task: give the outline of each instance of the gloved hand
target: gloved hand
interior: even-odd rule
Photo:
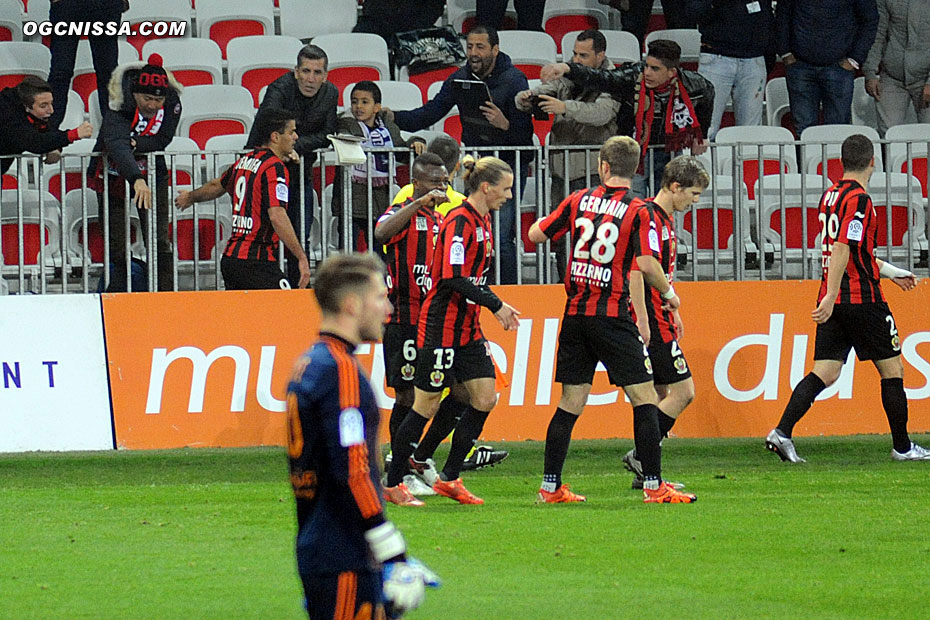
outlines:
[[[426,566],[414,558],[409,558],[405,561],[388,563],[384,565],[383,592],[386,602],[385,609],[389,618],[400,618],[405,612],[416,608],[421,604],[425,595],[425,587],[438,588],[441,582],[438,576]]]

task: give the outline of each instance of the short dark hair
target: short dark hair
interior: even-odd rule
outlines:
[[[271,140],[271,136],[273,132],[284,133],[284,132],[289,121],[295,120],[295,115],[291,112],[282,108],[270,107],[264,107],[259,109],[255,117],[253,124],[253,131],[252,135],[255,137],[254,146],[267,145]]]
[[[369,253],[356,253],[350,254],[336,253],[331,255],[321,263],[317,270],[313,291],[322,312],[329,315],[339,314],[343,298],[350,293],[363,292],[366,287],[370,286],[372,275],[384,276],[384,264],[376,255]]]
[[[628,136],[612,136],[605,141],[599,152],[599,160],[607,163],[610,170],[611,175],[623,178],[631,178],[635,173],[640,161],[641,146],[632,138]]]
[[[647,56],[651,56],[662,62],[668,69],[676,69],[679,67],[681,58],[681,48],[678,43],[670,40],[658,39],[651,42],[648,46]]]
[[[710,185],[710,176],[698,158],[691,156],[680,156],[671,160],[664,168],[661,187],[668,190],[673,183],[678,183],[682,188],[699,187],[703,190]]]
[[[588,29],[579,33],[576,38],[577,41],[593,40],[592,44],[595,53],[606,52],[607,43],[606,38],[603,33],[596,29]]]
[[[841,161],[845,171],[863,171],[868,167],[874,156],[874,146],[871,140],[863,134],[854,134],[845,139],[841,148]]]
[[[459,142],[447,134],[438,136],[428,145],[427,150],[429,153],[433,153],[439,156],[442,160],[450,175],[459,161],[461,150]]]
[[[26,75],[16,87],[16,91],[19,98],[24,107],[29,108],[33,105],[37,95],[44,93],[52,93],[52,89],[48,82],[36,76],[30,75]]]
[[[479,24],[472,28],[468,33],[469,37],[472,34],[486,34],[489,42],[491,46],[499,46],[499,36],[496,28],[487,25]]]
[[[324,69],[328,71],[328,57],[324,50],[318,46],[310,44],[306,44],[298,53],[297,58],[297,66],[299,67],[302,59],[313,60],[324,60]]]
[[[350,97],[358,91],[361,91],[370,93],[375,103],[382,103],[382,94],[380,88],[372,81],[366,79],[355,84],[350,94]]]
[[[414,160],[412,168],[412,178],[420,178],[420,175],[425,172],[425,169],[430,166],[441,167],[446,166],[442,159],[436,154],[429,152],[424,152]]]

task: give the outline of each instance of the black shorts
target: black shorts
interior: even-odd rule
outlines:
[[[626,386],[653,381],[653,373],[648,351],[633,321],[629,316],[608,317],[564,316],[560,332],[555,381],[563,384],[574,385],[588,384],[592,382],[599,361],[605,366],[611,383],[616,386]]]
[[[896,324],[886,302],[859,304],[836,304],[830,318],[825,323],[817,325],[814,356],[814,360],[833,360],[845,362],[851,349],[854,348],[859,361],[888,359],[900,355],[900,340]]]
[[[676,340],[665,342],[658,340],[651,341],[648,348],[654,375],[654,383],[658,385],[670,385],[692,377],[690,369]]]
[[[383,340],[383,353],[385,368],[386,384],[392,388],[413,388],[417,359],[417,350],[416,346],[417,334],[417,325],[385,324]]]
[[[344,618],[369,617],[373,619],[380,617],[376,612],[382,608],[382,578],[380,572],[364,571],[344,572],[334,575],[301,575],[307,604],[307,608],[310,620],[332,620],[336,618]],[[370,615],[357,613],[366,606],[370,609]]]
[[[223,256],[220,264],[226,290],[290,289],[291,288],[286,276],[275,262],[254,260],[246,260]]]
[[[461,347],[442,348],[438,347],[423,347],[418,352],[418,360],[414,382],[416,387],[428,392],[440,392],[458,382],[465,382],[476,378],[495,378],[495,368],[491,356],[489,344],[484,338]]]

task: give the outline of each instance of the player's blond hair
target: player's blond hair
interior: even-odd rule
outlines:
[[[513,171],[509,164],[498,158],[490,156],[482,157],[476,160],[472,155],[466,155],[462,160],[462,166],[465,171],[463,177],[466,190],[469,194],[477,192],[483,182],[487,182],[492,185],[498,184],[505,174],[513,175]]]
[[[608,164],[611,175],[623,178],[631,178],[638,167],[640,160],[640,146],[633,138],[626,136],[613,136],[605,141],[599,152],[599,160]]]

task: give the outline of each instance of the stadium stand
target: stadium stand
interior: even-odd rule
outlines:
[[[252,94],[242,86],[228,85],[201,85],[186,88],[181,97],[183,110],[177,135],[192,138],[202,150],[208,139],[214,135],[249,133],[255,112]]]
[[[340,94],[339,106],[343,106],[342,93],[348,84],[364,80],[387,80],[390,75],[387,44],[380,36],[366,33],[340,33],[321,35],[313,40],[313,44],[317,45],[326,52],[329,62],[328,80],[336,86]]]
[[[772,252],[773,258],[780,261],[782,249],[782,238],[784,238],[786,263],[800,263],[803,257],[805,245],[812,273],[816,275],[821,257],[820,240],[821,225],[818,219],[819,201],[824,190],[822,176],[792,173],[783,175],[767,175],[754,183],[753,194],[758,196],[757,205],[762,214],[762,238],[765,244],[766,253]],[[784,212],[784,226],[782,222],[782,208]]]
[[[877,215],[877,241],[875,255],[880,258],[886,258],[889,249],[887,235],[889,218],[887,213],[890,208],[891,236],[891,261],[911,263],[904,260],[909,254],[909,245],[913,256],[918,257],[926,266],[928,244],[926,234],[926,217],[920,190],[920,186],[916,179],[904,173],[896,172],[891,173],[875,172],[870,180],[868,191]]]
[[[243,86],[252,94],[254,106],[258,108],[261,88],[269,84],[284,73],[292,71],[296,65],[297,56],[304,44],[297,38],[289,36],[246,36],[232,39],[227,46],[229,84]]]
[[[47,80],[51,57],[49,49],[40,43],[17,41],[0,42],[0,89],[18,84],[25,75],[34,75]]]
[[[78,45],[71,85],[71,90],[80,96],[82,110],[88,110],[88,99],[97,91],[97,78],[93,63],[90,46],[88,40],[81,40]],[[137,49],[126,41],[118,41],[118,64],[140,61],[139,53]],[[62,127],[70,127],[75,126],[64,123]],[[71,104],[69,99],[69,112]]]
[[[500,50],[509,55],[515,67],[521,70],[528,79],[538,79],[543,66],[555,62],[557,58],[555,41],[546,33],[531,31],[520,31],[512,30],[499,32],[500,44]]]
[[[208,38],[216,42],[220,48],[223,58],[227,59],[227,44],[233,39],[244,36],[255,35],[275,35],[273,6],[270,0],[199,0],[197,7],[197,28],[199,37]]]
[[[47,268],[61,265],[60,242],[60,232],[61,212],[59,203],[51,193],[30,189],[0,190],[0,237],[2,241],[3,273],[8,274],[17,272],[20,259],[18,216],[18,201],[21,194],[23,208],[22,212],[23,220],[23,263],[27,268],[38,265],[40,252],[44,244],[45,264]],[[40,216],[40,199],[42,204],[42,208]],[[40,225],[44,231],[40,233]]]
[[[185,86],[204,85],[223,85],[222,54],[218,45],[210,39],[190,38],[173,38],[149,40],[143,47],[141,56],[147,59],[153,52],[163,57],[163,66],[172,72],[178,81]]]
[[[712,177],[712,185],[706,189],[698,203],[684,213],[679,231],[679,237],[683,245],[690,249],[689,263],[711,263],[715,260],[722,264],[733,264],[735,259],[734,253],[737,249],[734,244],[735,232],[738,225],[742,232],[741,237],[742,249],[745,256],[758,258],[758,247],[752,240],[750,230],[750,217],[748,193],[745,186],[739,187],[740,196],[736,194],[731,176],[717,175]],[[715,218],[717,223],[716,229],[714,225]],[[713,201],[716,192],[716,203]]]
[[[557,43],[557,53],[564,54],[564,38],[567,33],[591,29],[609,30],[609,19],[607,11],[600,5],[593,5],[586,0],[562,0],[558,2],[550,2],[544,10],[543,19],[543,29]],[[571,43],[567,48],[571,52]]]
[[[642,57],[639,42],[633,34],[625,31],[613,30],[601,30],[607,41],[607,56],[617,65],[626,62],[639,62]],[[581,31],[572,31],[564,34],[561,39],[562,61],[571,62],[575,40]]]
[[[800,137],[801,143],[801,169],[808,173],[821,174],[823,170],[823,161],[827,161],[827,175],[831,181],[837,181],[842,175],[843,170],[840,158],[840,150],[842,142],[848,137],[854,134],[863,134],[874,142],[878,142],[880,138],[877,130],[871,127],[837,124],[811,126],[804,130]],[[882,150],[879,146],[875,151],[875,171],[884,171]]]
[[[70,190],[65,196],[64,205],[64,230],[68,236],[69,262],[72,266],[102,267],[104,258],[104,226],[100,215],[97,194],[93,189],[79,189]],[[132,255],[138,258],[145,257],[145,250],[140,219],[136,210],[130,209],[130,239]],[[87,215],[87,239],[85,243],[82,199],[85,203]]]
[[[157,0],[157,2],[131,2],[129,10],[123,14],[123,20],[136,27],[140,22],[152,21],[182,21],[186,22],[185,38],[192,36],[191,19],[191,6],[189,0]],[[146,41],[161,38],[153,34],[147,35],[135,34],[127,37],[127,41],[133,45],[141,53]]]
[[[733,170],[733,158],[738,156],[737,166],[741,166],[743,182],[748,192],[749,199],[755,200],[754,187],[759,175],[759,158],[762,157],[762,175],[778,174],[780,168],[786,173],[795,173],[799,170],[795,153],[794,138],[791,132],[782,127],[751,126],[723,127],[716,136],[716,142],[719,146],[716,173],[731,175]]]
[[[11,41],[22,41],[23,6],[20,0],[0,0],[0,42]]]
[[[914,123],[890,127],[886,133],[886,139],[891,141],[888,152],[889,158],[888,171],[908,173],[914,176],[920,184],[923,198],[927,199],[928,181],[928,143],[930,143],[930,124]]]
[[[319,35],[351,32],[356,23],[358,6],[356,0],[280,0],[280,13],[281,35],[297,37],[302,40],[308,40]]]

